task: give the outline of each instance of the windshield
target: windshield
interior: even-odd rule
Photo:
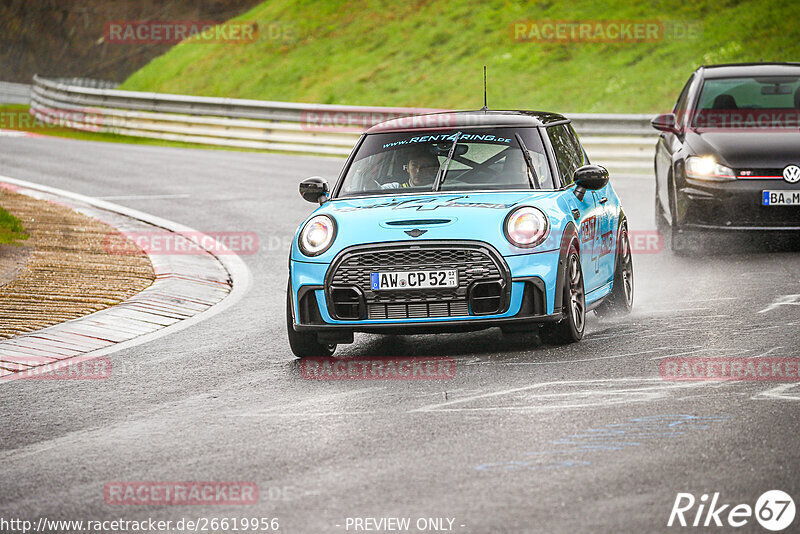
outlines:
[[[704,82],[692,124],[696,128],[715,128],[758,127],[797,128],[800,109],[800,76],[767,76],[759,77],[709,79]]]
[[[538,128],[467,128],[456,130],[371,134],[364,139],[344,179],[338,197],[423,192],[435,190],[451,191],[522,189],[553,189],[553,182]],[[526,161],[520,143],[530,154],[530,166]]]

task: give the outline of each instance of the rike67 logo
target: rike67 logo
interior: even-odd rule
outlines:
[[[704,493],[698,500],[692,493],[678,493],[675,500],[667,523],[668,527],[674,526],[689,527],[742,527],[750,523],[753,517],[764,528],[770,531],[782,531],[793,523],[796,511],[794,502],[791,496],[780,490],[770,490],[762,494],[757,500],[753,508],[748,504],[739,504],[735,505],[721,502],[719,491],[710,496]]]

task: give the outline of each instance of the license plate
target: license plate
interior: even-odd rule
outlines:
[[[767,206],[789,206],[800,205],[800,191],[796,190],[776,190],[768,191],[762,191],[762,205]]]
[[[450,270],[416,271],[392,272],[375,272],[371,273],[371,290],[414,289],[447,288],[453,288],[458,286],[458,272],[455,268]]]

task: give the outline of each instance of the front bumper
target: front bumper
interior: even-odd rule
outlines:
[[[782,180],[768,179],[740,179],[724,182],[708,182],[687,178],[684,186],[678,189],[676,200],[678,228],[707,230],[756,231],[787,230],[791,231],[800,230],[800,206],[762,206],[762,192],[772,190],[795,191],[800,192],[800,183],[790,184]]]
[[[330,303],[332,270],[337,264],[336,259],[330,264],[297,261],[290,261],[290,273],[295,331],[335,332],[400,333],[427,333],[476,330],[497,326],[523,329],[529,324],[557,321],[562,318],[561,310],[556,308],[555,300],[560,254],[558,249],[504,257],[496,256],[505,277],[503,303],[496,313],[476,313],[471,304],[468,315],[412,317],[410,313],[401,319],[371,318],[365,311],[359,319],[342,319],[334,316],[336,310]],[[476,243],[481,247],[492,248],[482,243]]]

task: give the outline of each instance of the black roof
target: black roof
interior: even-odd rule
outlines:
[[[463,111],[441,112],[397,118],[384,121],[373,126],[365,132],[369,134],[377,133],[444,129],[474,127],[534,127],[569,121],[565,117],[559,114],[547,112],[512,110],[476,110],[474,111]]]
[[[701,66],[699,70],[703,70],[703,77],[707,79],[719,78],[740,77],[779,76],[795,76],[800,75],[800,63],[792,62],[760,62],[756,63],[738,63]]]

